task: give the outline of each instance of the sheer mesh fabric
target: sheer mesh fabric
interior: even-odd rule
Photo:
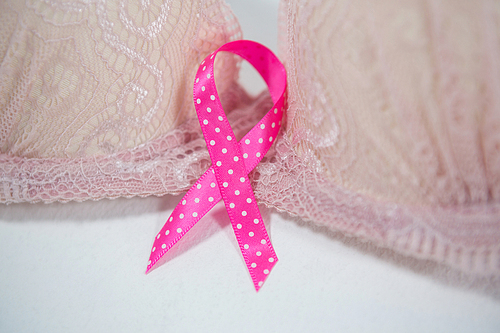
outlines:
[[[374,3],[368,1],[282,0],[280,11],[280,55],[288,71],[288,107],[285,128],[272,149],[250,175],[256,198],[262,203],[320,225],[414,257],[431,259],[472,275],[500,276],[500,73],[499,60],[500,4],[495,1],[385,1]],[[61,2],[44,1],[2,2],[0,42],[0,201],[5,202],[46,202],[171,194],[187,190],[211,164],[192,104],[192,78],[202,57],[228,41],[241,38],[240,27],[229,9],[220,1],[143,1],[127,5],[118,1]],[[219,61],[217,83],[228,117],[237,136],[245,134],[271,106],[267,94],[252,99],[236,84],[239,62],[230,55]]]
[[[417,257],[434,259],[467,272],[499,275],[500,269],[500,77],[499,59],[500,4],[496,2],[392,0],[379,2],[362,1],[293,0],[281,2],[280,48],[288,73],[288,122],[286,132],[277,147],[283,179],[257,189],[266,193],[281,193],[274,205],[325,226],[375,241],[380,245]]]

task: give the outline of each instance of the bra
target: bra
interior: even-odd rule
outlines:
[[[481,6],[465,1],[457,2],[388,1],[375,4],[359,1],[291,0],[280,2],[279,55],[287,69],[288,105],[281,131],[265,157],[249,175],[257,201],[320,226],[362,239],[405,255],[436,261],[473,276],[500,276],[500,74],[499,11],[489,2]],[[243,37],[237,20],[223,0],[149,1],[67,1],[29,0],[22,2],[11,0],[0,4],[0,202],[62,202],[124,197],[175,194],[188,190],[211,164],[192,100],[192,82],[200,61],[223,44]],[[237,82],[241,59],[225,52],[215,61],[216,86],[227,116],[238,140],[259,121],[273,103],[267,94],[251,97]]]

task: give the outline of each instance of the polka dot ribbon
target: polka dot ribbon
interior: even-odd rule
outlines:
[[[157,235],[153,245],[147,271],[195,224],[222,199],[225,204],[231,223],[244,259],[257,292],[278,260],[266,230],[247,174],[258,164],[271,146],[279,131],[282,119],[286,85],[286,75],[284,67],[273,53],[262,45],[249,41],[241,40],[225,44],[205,59],[201,64],[196,75],[193,94],[195,107],[213,165],[206,171],[186,194],[174,210],[161,230]],[[221,51],[231,52],[240,56],[254,66],[268,86],[274,105],[258,124],[253,127],[238,143],[224,112],[216,88],[214,77],[214,62],[216,54]]]

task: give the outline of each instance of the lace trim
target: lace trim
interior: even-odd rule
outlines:
[[[439,207],[409,206],[381,202],[343,188],[311,169],[305,161],[295,153],[290,142],[281,134],[276,140],[276,147],[272,148],[253,172],[249,175],[258,201],[276,209],[302,218],[307,221],[371,241],[380,246],[390,248],[403,254],[444,263],[466,273],[483,276],[500,276],[500,230],[498,223],[500,204]],[[82,201],[92,199],[174,194],[187,190],[211,164],[196,118],[192,119],[167,135],[148,144],[108,157],[98,157],[86,159],[30,159],[0,155],[0,201],[5,203],[28,202]],[[237,108],[227,115],[239,139],[255,124],[272,104],[268,96],[260,96],[251,104]]]

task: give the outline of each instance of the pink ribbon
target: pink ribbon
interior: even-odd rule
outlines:
[[[233,229],[256,290],[260,289],[272,269],[278,260],[267,233],[247,174],[257,165],[269,149],[278,134],[282,119],[286,85],[286,75],[284,67],[271,51],[260,44],[250,41],[241,40],[225,44],[206,58],[201,64],[196,75],[193,94],[196,111],[213,165],[201,176],[176,207],[155,239],[146,273],[150,270],[160,258],[220,200],[224,201]],[[227,51],[238,55],[253,65],[267,83],[274,105],[258,124],[238,142],[224,113],[216,88],[213,69],[216,54],[221,51]]]

